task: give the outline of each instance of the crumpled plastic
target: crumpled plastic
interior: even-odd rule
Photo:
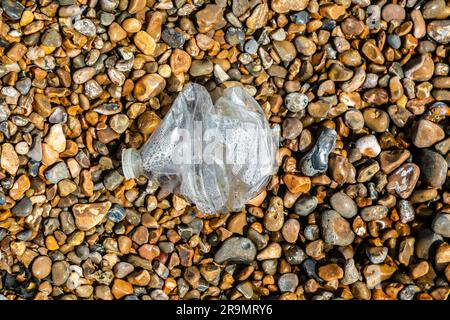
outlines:
[[[140,151],[142,165],[146,176],[155,178],[197,206],[202,213],[212,214],[241,210],[248,201],[260,193],[277,169],[276,156],[279,140],[279,127],[271,129],[262,109],[255,99],[241,87],[226,88],[214,104],[206,88],[194,83],[188,83],[175,100],[171,108],[155,131]]]

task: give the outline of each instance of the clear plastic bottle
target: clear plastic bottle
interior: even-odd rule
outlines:
[[[129,179],[141,176],[157,178],[161,184],[170,184],[170,188],[196,205],[198,209],[204,213],[218,213],[241,210],[245,203],[259,193],[277,169],[276,159],[279,137],[279,125],[271,129],[259,104],[241,87],[226,88],[214,105],[205,87],[189,82],[178,96],[167,114],[157,129],[140,150],[132,149],[123,150],[122,165],[125,178]]]

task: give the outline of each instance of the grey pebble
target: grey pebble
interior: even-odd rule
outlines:
[[[434,219],[432,223],[432,230],[436,233],[443,236],[444,237],[449,238],[450,236],[450,214],[442,213],[438,213]]]
[[[29,198],[25,196],[13,207],[11,211],[14,216],[19,217],[25,217],[29,216],[32,212],[33,208],[33,204]]]
[[[60,181],[64,179],[66,179],[70,177],[70,175],[69,171],[65,162],[59,162],[53,166],[45,171],[45,178],[52,184],[56,184]]]
[[[255,260],[256,252],[256,248],[253,242],[247,238],[241,237],[231,237],[226,240],[219,249],[214,256],[214,262],[221,264],[227,262],[247,264]]]
[[[325,172],[328,168],[328,161],[329,155],[336,145],[337,135],[336,131],[332,129],[325,128],[320,134],[315,145],[301,160],[299,166],[300,170],[304,175],[309,176],[313,176]]]
[[[280,291],[283,292],[294,292],[297,287],[299,283],[299,281],[298,276],[294,273],[286,273],[282,275],[281,275],[278,280],[278,286]]]
[[[186,40],[183,34],[171,28],[166,28],[162,31],[161,38],[162,40],[172,48],[181,48],[183,47]]]
[[[355,202],[346,194],[342,192],[337,192],[332,195],[329,201],[333,209],[340,213],[343,217],[347,218],[351,218],[355,216],[357,214],[358,208]]]
[[[294,206],[294,213],[301,216],[306,216],[313,212],[316,208],[318,204],[318,200],[315,196],[307,195],[302,195],[296,202]]]

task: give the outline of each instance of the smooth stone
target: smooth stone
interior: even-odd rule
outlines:
[[[47,256],[39,256],[35,260],[34,259],[32,264],[31,269],[33,276],[40,280],[45,278],[49,275],[50,275],[52,267],[52,263],[51,259]]]
[[[317,48],[316,44],[311,40],[308,38],[304,36],[299,36],[295,38],[294,42],[295,46],[300,53],[306,56],[311,56],[316,52]]]
[[[289,41],[285,40],[281,41],[273,41],[273,45],[276,51],[280,57],[282,61],[286,62],[290,62],[296,58],[297,52],[295,47],[293,43]]]
[[[363,115],[360,110],[354,109],[347,111],[344,116],[344,119],[345,123],[350,129],[355,130],[361,130],[364,126],[364,119]]]
[[[363,115],[365,124],[368,128],[374,131],[379,133],[384,132],[389,129],[389,125],[390,119],[388,113],[382,110],[375,108],[365,108],[363,111]]]
[[[294,206],[294,213],[301,216],[306,216],[313,212],[316,208],[318,204],[318,199],[315,197],[311,195],[302,195],[296,202]]]
[[[247,238],[241,237],[231,237],[224,241],[224,242],[214,255],[214,261],[217,263],[222,264],[227,262],[232,263],[248,264],[255,260],[256,254],[256,248],[253,242]]]
[[[72,211],[74,215],[76,225],[80,230],[84,231],[88,230],[92,228],[102,221],[111,206],[111,202],[107,201],[102,203],[77,204],[72,207]]]
[[[358,209],[356,203],[349,196],[342,192],[338,192],[333,194],[330,198],[330,204],[334,210],[341,214],[344,218],[350,218],[354,217],[357,213]]]
[[[345,246],[350,245],[353,241],[355,236],[352,230],[348,221],[343,218],[340,214],[333,210],[327,210],[321,214],[320,222],[321,226],[322,234],[325,243],[333,245],[341,246]]]
[[[415,146],[419,148],[427,148],[431,146],[445,138],[445,134],[442,128],[438,125],[430,121],[425,119],[421,119],[413,125],[412,141]]]
[[[42,144],[41,137],[38,135],[34,137],[33,142],[30,149],[28,153],[28,156],[33,160],[38,162],[42,160]]]
[[[152,36],[146,32],[144,31],[138,31],[134,37],[134,42],[136,46],[140,51],[146,55],[151,56],[152,56],[156,48],[156,43]]]
[[[276,12],[277,13],[287,13],[290,11],[299,11],[304,10],[307,6],[309,2],[308,0],[273,0],[270,2],[272,10]]]
[[[82,84],[93,78],[97,71],[94,67],[85,67],[80,69],[79,69],[74,72],[72,78],[75,84]]]
[[[415,217],[415,211],[413,206],[411,202],[407,200],[402,199],[397,202],[397,211],[399,215],[400,219],[401,222],[405,224],[413,221]]]
[[[130,263],[121,261],[122,262],[118,262],[114,267],[114,275],[118,278],[124,278],[135,270],[134,266],[131,264]]]
[[[161,39],[168,45],[172,48],[181,48],[183,47],[186,40],[183,34],[174,30],[175,29],[169,28],[167,28],[162,31],[161,35]]]
[[[433,75],[434,71],[434,63],[430,55],[431,54],[422,54],[411,58],[405,66],[405,77],[415,81],[427,81],[431,79]]]
[[[67,166],[64,162],[59,162],[49,169],[48,168],[45,172],[45,177],[48,181],[48,182],[52,184],[56,184],[61,181],[61,180],[70,178],[70,173]]]
[[[355,36],[359,36],[364,30],[365,25],[363,21],[350,17],[344,20],[341,24],[341,28],[344,34],[355,37]]]
[[[299,283],[299,281],[298,276],[294,273],[285,273],[279,277],[277,282],[279,290],[282,292],[294,292],[297,287]]]
[[[387,38],[387,41],[389,45],[393,48],[397,50],[398,49],[401,47],[401,40],[399,36],[395,34],[389,34]]]
[[[300,24],[300,25],[308,23],[310,20],[310,16],[308,12],[309,11],[301,11],[294,14],[291,14],[290,17],[291,21],[295,23],[296,24]]]
[[[134,89],[133,93],[135,97],[138,101],[145,102],[158,95],[162,92],[166,85],[166,80],[157,74],[147,74],[139,79],[136,83]]]
[[[307,176],[313,176],[325,172],[328,168],[328,159],[329,155],[334,148],[336,143],[337,138],[337,134],[335,130],[327,128],[324,129],[319,136],[316,143],[312,149],[303,157],[299,164],[299,166],[301,173]]]
[[[439,153],[432,151],[428,149],[422,149],[418,155],[417,159],[417,163],[419,164],[421,175],[420,175],[422,182],[433,188],[439,188],[443,186],[447,178],[447,174],[448,166],[447,161]]]
[[[329,79],[336,82],[342,82],[350,80],[353,77],[354,73],[352,70],[340,64],[336,63],[334,63],[330,68],[328,74]]]
[[[21,17],[25,8],[19,1],[15,0],[2,0],[1,6],[8,17],[12,20],[19,20]]]
[[[281,257],[282,253],[282,249],[279,243],[271,242],[260,252],[258,254],[255,258],[259,261],[261,261],[273,259],[277,259]]]
[[[388,184],[386,185],[386,189],[389,193],[393,194],[397,194],[400,198],[406,199],[410,196],[414,188],[418,181],[420,174],[420,168],[416,164],[410,163],[406,163],[401,166],[390,175],[388,179]]]
[[[45,118],[51,115],[51,106],[50,101],[48,97],[42,94],[38,93],[37,92],[34,96],[34,98],[33,109],[40,115]]]
[[[444,213],[438,213],[432,222],[432,229],[435,233],[444,236],[442,237],[450,238],[450,214]]]
[[[367,247],[366,250],[366,254],[372,264],[379,264],[385,261],[386,258],[388,253],[388,248],[386,247]]]
[[[435,246],[439,243],[443,241],[442,235],[435,233],[429,229],[423,229],[418,232],[416,237],[415,246],[415,254],[418,258],[423,259],[428,259],[433,256],[433,250]]]
[[[41,37],[41,43],[46,46],[53,47],[60,47],[62,44],[62,38],[59,32],[52,28],[48,28],[43,34]]]
[[[450,20],[435,20],[428,23],[427,28],[427,32],[429,36],[437,42],[441,44],[448,44],[450,41]]]
[[[96,35],[96,27],[93,21],[89,19],[79,19],[81,20],[77,20],[73,25],[74,29],[81,33],[82,34],[89,37],[92,37]]]
[[[66,148],[66,138],[61,124],[53,124],[55,125],[51,126],[49,132],[44,140],[47,144],[51,146],[54,150],[60,153],[62,153]]]
[[[30,199],[26,196],[25,196],[17,203],[15,205],[11,210],[11,212],[14,216],[19,217],[25,217],[29,216],[32,212],[33,208],[33,205]]]
[[[2,143],[1,148],[0,165],[5,171],[11,175],[15,175],[17,171],[19,168],[19,158],[12,144],[8,143]]]
[[[376,157],[381,152],[381,148],[375,136],[373,135],[367,135],[362,137],[357,140],[355,145],[357,149],[361,152],[361,154],[372,158]]]
[[[207,75],[212,73],[213,71],[213,66],[212,62],[204,60],[193,60],[189,72],[192,77],[198,77]]]
[[[295,219],[288,219],[284,224],[281,231],[282,231],[283,238],[288,242],[291,243],[295,243],[298,237],[300,229],[300,223]]]
[[[170,60],[170,65],[171,69],[174,74],[178,74],[188,72],[191,66],[192,60],[189,54],[184,51],[180,49],[174,49],[172,53]]]
[[[114,204],[110,210],[108,211],[107,216],[108,219],[116,223],[117,223],[125,219],[126,214],[125,209],[121,206],[117,204]]]
[[[380,165],[381,169],[384,173],[388,174],[395,170],[397,168],[409,158],[411,154],[408,150],[404,149],[404,150],[397,149],[399,150],[389,150],[381,152],[379,158]]]
[[[291,93],[287,94],[284,100],[284,103],[287,109],[291,112],[295,113],[305,109],[307,106],[309,102],[308,98],[305,94],[301,93],[299,93],[293,92],[295,93]]]
[[[388,212],[388,208],[382,205],[372,205],[374,206],[370,206],[362,208],[360,212],[361,217],[363,220],[368,222],[382,219],[387,216]]]
[[[381,12],[382,19],[386,21],[387,22],[389,22],[393,20],[399,20],[403,21],[406,17],[406,13],[405,9],[401,6],[397,4],[386,4],[382,9],[382,14]]]
[[[241,28],[231,27],[227,29],[225,34],[225,38],[228,44],[232,46],[236,46],[239,44],[243,44],[245,41],[245,33]]]

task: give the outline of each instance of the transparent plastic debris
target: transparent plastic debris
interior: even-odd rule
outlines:
[[[159,126],[140,150],[132,149],[125,149],[122,154],[122,165],[125,178],[129,179],[144,176],[157,179],[165,188],[182,196],[187,200],[196,205],[201,212],[211,214],[241,210],[248,201],[260,193],[277,169],[276,156],[279,139],[279,125],[271,129],[262,109],[254,98],[241,87],[226,88],[214,104],[206,88],[197,84],[189,83],[184,88]]]

